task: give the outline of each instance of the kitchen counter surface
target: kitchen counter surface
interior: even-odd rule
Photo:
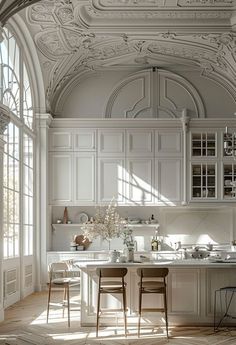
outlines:
[[[115,262],[115,263],[107,261],[101,260],[95,260],[80,262],[82,261],[74,262],[75,264],[82,268],[84,267],[88,268],[101,267],[153,267],[174,267],[176,268],[181,267],[181,268],[185,267],[190,268],[188,267],[220,268],[236,268],[236,260],[218,260],[212,261],[214,260],[200,259],[186,259],[184,260],[161,260],[146,262],[127,262],[123,263]]]

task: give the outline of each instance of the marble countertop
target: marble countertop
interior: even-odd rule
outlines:
[[[152,267],[156,266],[161,267],[174,267],[176,268],[181,267],[181,268],[185,267],[189,268],[190,267],[199,268],[197,267],[210,268],[221,268],[225,267],[232,268],[236,268],[236,260],[232,261],[228,260],[218,260],[212,261],[205,259],[186,259],[182,260],[161,260],[146,262],[128,262],[122,263],[118,262],[114,263],[107,261],[100,260],[96,260],[80,262],[75,262],[74,264],[82,268],[86,268],[109,267],[131,267],[129,268],[136,267]]]

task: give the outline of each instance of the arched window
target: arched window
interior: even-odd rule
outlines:
[[[33,130],[34,126],[34,121],[32,101],[32,94],[30,86],[30,82],[24,58],[23,50],[19,46],[14,36],[7,27],[4,30],[4,39],[0,45],[0,100],[4,105],[8,107],[11,113],[11,120],[4,134],[6,143],[4,150],[4,172],[3,191],[4,203],[3,207],[4,239],[3,254],[5,259],[20,256],[22,247],[24,255],[33,255],[34,206],[34,134]]]

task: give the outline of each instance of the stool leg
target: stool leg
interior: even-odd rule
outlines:
[[[138,318],[138,337],[140,337],[140,329],[141,317],[142,301],[142,292],[140,287],[139,292],[139,303]]]
[[[164,297],[164,303],[165,315],[166,329],[167,339],[168,337],[168,322],[167,307],[167,301],[166,290],[165,288]]]
[[[96,330],[96,337],[98,337],[99,323],[100,306],[100,289],[98,289],[98,294],[97,309],[97,315]]]
[[[49,314],[49,310],[51,295],[51,284],[49,284],[48,300],[47,311],[47,324],[48,322]]]
[[[214,299],[214,332],[218,331],[217,330],[216,323],[216,298],[218,290],[215,290]]]
[[[68,313],[68,327],[70,327],[70,302],[69,287],[69,283],[67,286],[67,299]]]
[[[127,306],[126,305],[126,290],[124,286],[123,287],[123,292],[122,290],[123,300],[123,307],[124,319],[125,333],[125,337],[127,337],[127,323],[126,310]]]

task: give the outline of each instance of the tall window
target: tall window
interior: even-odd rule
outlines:
[[[8,29],[4,29],[4,39],[0,46],[0,101],[10,109],[11,113],[11,121],[4,135],[6,143],[4,151],[4,181],[3,185],[4,199],[3,211],[4,215],[4,249],[3,247],[4,258],[18,257],[20,253],[20,243],[23,243],[23,251],[24,255],[33,255],[34,202],[34,191],[33,170],[34,166],[33,151],[34,136],[33,129],[33,116],[32,97],[27,69],[24,60],[23,52],[19,47],[16,40],[12,34]]]

